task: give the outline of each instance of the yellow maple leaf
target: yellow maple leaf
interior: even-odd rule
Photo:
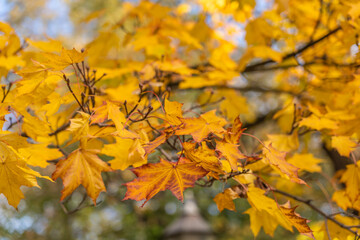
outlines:
[[[346,136],[332,136],[331,140],[331,144],[332,148],[334,148],[338,151],[340,155],[344,156],[349,157],[350,153],[351,152],[352,152],[357,145],[355,142],[350,139],[350,137]]]
[[[214,199],[213,199],[217,205],[218,208],[221,213],[224,209],[228,209],[232,211],[236,211],[234,202],[233,201],[234,199],[239,198],[239,195],[230,188],[228,188],[224,190],[226,191],[220,193],[216,195]]]
[[[77,63],[82,62],[85,58],[87,54],[87,51],[82,52],[78,52],[78,51],[74,49],[70,50],[67,50],[63,48],[60,54],[60,56],[56,54],[52,53],[43,53],[42,55],[45,59],[44,63],[43,61],[42,63],[49,68],[50,68],[55,71],[58,71],[62,70],[68,66]]]
[[[139,139],[131,140],[133,139],[124,139],[116,136],[116,143],[111,144],[107,144],[102,148],[101,153],[115,158],[109,162],[114,170],[115,169],[125,170],[130,166],[139,167],[147,163],[147,158],[145,155],[145,151],[141,144]]]
[[[345,190],[339,190],[333,193],[332,200],[340,207],[345,210],[346,210],[351,207],[353,207],[353,205],[350,200]]]
[[[264,195],[265,193],[265,191],[259,188],[255,187],[249,187],[247,192],[248,200],[251,206],[255,208],[260,211],[261,210],[263,210],[269,212],[270,214],[277,209],[277,205],[275,201],[272,199]]]
[[[40,143],[42,144],[32,144],[25,148],[23,148],[19,149],[19,154],[25,159],[26,163],[32,166],[38,166],[44,168],[49,165],[48,160],[54,160],[59,158],[63,156],[63,154],[56,148],[48,148],[48,144],[44,143]]]
[[[337,129],[338,127],[337,122],[327,118],[315,116],[314,114],[306,118],[304,118],[299,122],[299,126],[305,126],[309,128],[317,130],[328,129]]]
[[[310,172],[321,172],[321,168],[318,164],[322,162],[323,162],[323,160],[318,158],[316,158],[311,154],[310,153],[302,154],[295,153],[291,158],[289,158],[287,162],[290,164],[294,165],[295,167],[299,168],[299,171],[303,171],[304,170]]]
[[[41,51],[48,52],[61,52],[62,48],[62,44],[61,41],[49,38],[48,37],[46,41],[36,41],[29,39],[27,41],[29,44],[31,46],[41,50]]]
[[[324,222],[322,229],[325,233],[324,236],[324,240],[338,239],[339,240],[347,240],[354,239],[354,234],[347,230],[347,229],[343,228],[331,221],[327,221],[327,227]],[[344,224],[344,225],[351,226],[360,225],[360,221],[359,219],[338,215],[334,217],[334,219]],[[328,237],[327,232],[329,232],[330,238]],[[353,230],[357,231],[357,228],[353,228]]]
[[[281,134],[267,135],[267,136],[272,144],[273,147],[280,151],[284,151],[289,152],[287,151],[297,150],[299,146],[299,143],[297,131],[294,131],[291,135],[285,134]]]
[[[251,230],[256,237],[261,227],[263,227],[266,233],[272,236],[274,231],[279,224],[291,232],[292,230],[291,224],[285,220],[275,201],[272,199],[264,195],[265,191],[261,189],[254,187],[249,187],[247,192],[248,200],[252,208],[248,209],[245,213],[249,214],[250,216]]]
[[[281,53],[276,51],[269,47],[265,46],[255,46],[247,49],[247,50],[239,61],[239,69],[240,71],[244,70],[247,64],[254,58],[260,58],[267,59],[269,58],[277,62],[281,62],[282,60],[282,55]]]
[[[355,164],[350,164],[346,166],[346,169],[341,178],[340,181],[346,184],[346,188],[345,190],[347,195],[352,203],[354,203],[359,197],[360,199],[360,161],[356,161],[358,162]]]
[[[79,112],[80,116],[77,118],[70,119],[70,126],[67,130],[73,133],[73,137],[69,144],[73,143],[81,139],[86,137],[90,137],[90,136],[89,132],[90,128],[89,124],[90,116],[89,114],[83,112]]]
[[[254,207],[253,207],[244,212],[244,213],[249,215],[250,217],[250,228],[255,237],[257,236],[261,228],[263,228],[265,233],[273,237],[274,233],[274,232],[279,225],[290,231],[292,231],[292,227],[288,222],[284,220],[284,218],[279,210],[276,210],[271,213],[267,211],[263,210],[258,210]]]
[[[169,100],[165,99],[165,106],[164,106],[166,114],[166,118],[170,125],[179,125],[183,122],[180,120],[182,117],[182,111],[181,109],[183,104],[173,101],[174,102],[168,101]]]
[[[232,120],[236,118],[241,114],[246,114],[245,117],[250,116],[252,112],[247,102],[247,98],[242,96],[239,92],[240,91],[225,89],[227,90],[221,90],[215,95],[219,98],[226,96],[226,97],[220,104],[220,109],[229,120]]]
[[[74,151],[65,159],[60,160],[56,165],[56,169],[52,176],[52,179],[55,180],[60,177],[63,181],[64,188],[62,192],[61,200],[63,200],[68,196],[81,184],[85,187],[87,193],[91,198],[96,205],[96,200],[100,192],[106,191],[104,183],[101,176],[101,172],[105,172],[112,171],[111,167],[97,156],[98,150],[88,149],[83,149],[81,148]]]
[[[51,180],[51,179],[45,176],[41,176],[39,173],[29,168],[26,163],[13,147],[4,142],[5,141],[0,140],[0,184],[0,193],[3,193],[7,199],[9,204],[15,208],[17,208],[19,201],[25,197],[20,189],[21,186],[36,187],[40,187],[37,183],[36,177],[40,177],[45,178]]]

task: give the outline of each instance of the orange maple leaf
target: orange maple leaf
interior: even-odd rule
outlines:
[[[87,193],[92,199],[95,205],[98,196],[102,191],[106,191],[101,175],[101,172],[108,171],[112,171],[111,167],[97,156],[98,150],[82,149],[81,148],[74,151],[65,159],[59,161],[56,165],[56,169],[52,176],[52,179],[55,180],[60,177],[63,181],[64,188],[62,192],[61,200],[63,200],[69,195],[81,184],[84,186],[87,191]]]
[[[196,142],[200,142],[205,138],[207,137],[209,133],[220,134],[226,131],[223,127],[226,123],[227,123],[225,119],[224,119],[215,115],[216,110],[213,110],[201,115],[200,117],[196,118],[187,118],[182,120],[184,124],[183,129],[180,129],[175,132],[176,135],[186,135],[190,134]]]
[[[303,180],[298,177],[298,172],[299,168],[296,167],[285,160],[286,152],[281,152],[274,148],[271,143],[262,149],[265,156],[266,161],[275,169],[280,171],[282,173],[289,179],[294,182],[302,184],[306,184]]]
[[[315,239],[315,238],[312,232],[313,232],[307,224],[310,221],[306,219],[301,217],[299,214],[295,213],[295,208],[296,210],[297,206],[292,208],[291,209],[290,202],[288,202],[285,204],[280,206],[280,209],[283,214],[288,221],[302,234],[311,238]]]
[[[155,149],[166,141],[168,137],[166,134],[161,134],[161,135],[157,137],[157,138],[150,142],[144,145],[143,147],[145,150],[146,154],[148,154],[152,153]]]
[[[233,125],[227,129],[227,133],[225,134],[224,139],[226,142],[234,144],[238,144],[240,138],[242,134],[246,129],[247,128],[242,128],[242,123],[239,117],[238,117],[236,118],[235,119]]]
[[[216,156],[214,150],[208,148],[204,142],[203,142],[202,146],[196,149],[196,143],[184,142],[183,145],[184,153],[187,158],[193,162],[199,165],[206,170],[214,172],[216,175],[218,174],[222,174],[225,172],[223,172],[221,164],[219,160]]]
[[[222,153],[222,154],[229,162],[232,170],[237,171],[238,169],[238,160],[241,159],[247,158],[247,156],[246,156],[240,152],[239,148],[238,150],[239,145],[234,144],[225,142],[222,142],[216,141],[216,150]]]
[[[178,163],[174,163],[161,159],[159,163],[150,163],[134,169],[132,170],[137,177],[131,182],[125,184],[127,187],[127,191],[124,200],[131,199],[138,201],[146,199],[142,206],[159,192],[161,191],[170,190],[179,200],[183,201],[183,192],[186,188],[193,187],[196,181],[208,173],[206,170],[196,164],[185,158],[181,158]]]
[[[238,161],[239,159],[248,158],[237,148],[239,147],[238,143],[241,136],[245,129],[246,128],[242,128],[242,124],[239,117],[237,117],[234,121],[232,127],[228,128],[223,140],[221,141],[216,141],[216,150],[222,153],[222,154],[229,162],[232,170],[237,171],[238,169]]]

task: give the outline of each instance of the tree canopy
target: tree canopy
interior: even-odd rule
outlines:
[[[21,187],[39,187],[38,181],[50,186],[62,181],[60,204],[66,213],[75,213],[88,206],[94,207],[99,204],[99,194],[107,189],[112,182],[124,183],[115,187],[124,190],[111,204],[123,204],[134,201],[145,207],[163,191],[168,190],[180,201],[184,201],[184,191],[195,186],[215,191],[213,198],[220,212],[237,211],[236,203],[247,204],[247,210],[236,213],[249,215],[252,234],[257,237],[261,229],[272,237],[277,227],[315,239],[360,239],[360,155],[357,149],[360,138],[360,84],[359,65],[360,1],[340,0],[276,0],[272,1],[238,0],[214,0],[152,1],[142,0],[137,2],[113,1],[108,5],[97,1],[87,5],[86,1],[73,1],[70,14],[79,35],[84,34],[83,41],[37,36],[21,36],[10,23],[0,22],[0,67],[1,87],[0,122],[2,129],[0,135],[0,191],[15,210],[24,196],[23,192],[31,192],[34,188],[26,189]],[[79,192],[84,196],[75,206],[67,203],[74,193]],[[86,205],[87,196],[93,202]]]

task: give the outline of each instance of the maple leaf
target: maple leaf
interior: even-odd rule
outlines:
[[[272,144],[273,147],[280,151],[287,151],[296,150],[299,148],[299,144],[298,135],[297,131],[294,131],[291,135],[285,134],[267,135],[267,136]]]
[[[56,54],[52,53],[43,53],[42,55],[46,60],[43,64],[48,67],[55,71],[63,70],[65,68],[70,65],[81,62],[84,60],[87,54],[87,51],[79,52],[75,49],[69,50],[63,48],[60,54],[60,56]]]
[[[312,232],[313,232],[307,224],[310,221],[306,219],[301,217],[299,214],[295,213],[295,209],[298,207],[295,207],[291,208],[290,203],[291,202],[287,202],[286,204],[280,206],[280,209],[283,214],[288,221],[302,234],[311,238],[315,239],[314,236]]]
[[[316,116],[314,114],[306,118],[304,118],[299,122],[299,126],[305,126],[309,128],[317,130],[328,129],[337,129],[338,127],[338,125],[336,121],[324,117],[320,117]]]
[[[27,138],[23,137],[16,133],[6,132],[3,131],[1,135],[0,133],[0,140],[10,146],[16,150],[20,150],[18,149],[23,148],[30,146],[31,145],[27,142]]]
[[[115,104],[107,100],[106,104],[104,104],[97,108],[93,109],[95,113],[91,117],[91,123],[99,123],[103,122],[108,119],[113,121],[118,131],[124,129],[124,124],[126,121],[126,119],[123,113],[121,112],[119,107]]]
[[[155,149],[166,141],[168,137],[166,134],[161,134],[161,135],[157,137],[157,138],[150,142],[144,145],[143,148],[144,148],[147,155],[153,152]]]
[[[232,126],[227,129],[227,133],[225,134],[224,139],[226,142],[234,144],[238,144],[239,142],[239,140],[242,134],[246,129],[247,128],[242,128],[242,123],[239,116],[235,118],[233,123]]]
[[[295,153],[291,158],[289,158],[287,162],[290,164],[294,165],[295,167],[299,168],[299,171],[316,172],[321,172],[321,168],[318,164],[323,162],[323,160],[318,158],[316,158],[311,154],[310,153],[302,154]]]
[[[267,162],[274,168],[284,174],[288,178],[292,181],[298,183],[302,184],[306,184],[305,182],[298,177],[298,171],[299,169],[285,160],[286,152],[281,152],[274,148],[273,148],[271,143],[269,144],[263,148],[263,153]]]
[[[232,211],[236,211],[234,202],[233,201],[234,199],[239,198],[239,195],[230,188],[227,188],[225,191],[218,194],[217,194],[213,200],[215,201],[220,212],[222,212],[225,208],[230,210]]]
[[[240,120],[239,116],[234,119],[233,126],[228,128],[223,140],[221,141],[216,141],[216,150],[220,152],[229,162],[232,170],[237,172],[238,168],[238,161],[239,159],[248,158],[243,154],[242,154],[238,148],[239,146],[239,140],[242,134],[246,129],[242,127],[242,123]]]
[[[358,162],[355,164],[350,164],[346,166],[346,169],[341,178],[340,181],[346,184],[346,188],[345,190],[347,195],[352,203],[354,203],[359,197],[360,199],[360,161],[356,161]]]
[[[132,170],[137,177],[132,182],[126,183],[127,191],[124,199],[122,200],[132,199],[137,201],[146,200],[143,205],[160,191],[170,190],[180,201],[184,201],[183,193],[186,188],[193,187],[196,181],[208,173],[206,170],[185,158],[181,158],[178,163],[174,163],[161,159],[159,163],[150,163],[134,169]]]
[[[273,237],[274,236],[274,232],[279,225],[290,231],[292,231],[292,227],[290,223],[284,219],[283,215],[281,214],[280,210],[270,212],[263,210],[258,210],[254,207],[253,207],[244,212],[244,213],[249,215],[250,217],[250,228],[255,237],[257,236],[261,228],[263,228],[265,233]]]
[[[98,150],[86,149],[81,149],[81,148],[74,151],[65,159],[60,160],[56,165],[56,169],[52,176],[52,179],[55,180],[60,177],[63,181],[64,188],[62,192],[61,200],[63,200],[68,196],[81,184],[85,187],[87,193],[92,199],[95,205],[98,196],[102,191],[106,191],[101,175],[101,172],[105,172],[112,171],[111,167],[97,156]]]
[[[323,232],[329,232],[330,237],[330,239],[326,233],[323,235],[325,236],[324,240],[329,240],[336,239],[343,240],[352,239],[354,238],[354,234],[348,231],[347,229],[343,228],[331,221],[327,221],[327,227],[325,223],[324,223],[322,228]],[[352,226],[360,225],[360,220],[355,218],[345,217],[347,216],[344,216],[338,215],[334,217],[334,219],[345,225]]]
[[[222,153],[222,154],[229,162],[232,169],[232,170],[237,171],[238,169],[238,160],[240,159],[247,158],[247,156],[246,156],[240,152],[239,148],[238,150],[239,145],[225,142],[222,142],[216,141],[216,150]]]
[[[134,140],[130,139],[123,139],[116,136],[116,143],[111,144],[107,144],[102,148],[101,153],[105,154],[109,156],[113,156],[115,159],[108,161],[113,169],[117,169],[124,170],[130,166],[138,167],[147,163],[147,159],[145,155],[145,151],[142,147],[139,139]]]
[[[98,107],[94,108],[93,109],[93,113],[90,118],[91,120],[91,124],[97,123],[101,123],[107,120],[111,119],[114,123],[117,131],[113,133],[113,135],[124,138],[135,139],[135,138],[139,138],[139,135],[126,129],[125,126],[126,120],[125,116],[120,110],[119,106],[109,101],[106,102],[106,103]]]
[[[165,107],[164,105],[166,115],[165,115],[168,122],[172,125],[179,125],[183,122],[180,120],[182,117],[182,113],[181,109],[183,105],[184,104],[179,103],[174,101],[175,102],[168,101],[166,98],[165,100]]]
[[[331,146],[336,149],[339,153],[340,155],[344,156],[349,157],[350,153],[354,150],[354,148],[358,145],[347,136],[332,136],[331,141]]]
[[[182,119],[182,120],[184,124],[183,128],[175,131],[176,136],[177,135],[186,135],[190,134],[196,142],[200,142],[209,135],[209,133],[219,134],[225,132],[225,129],[222,127],[227,123],[225,119],[219,117],[215,115],[216,110],[213,110],[201,115],[197,118],[188,118]]]
[[[79,118],[70,119],[70,126],[67,130],[71,132],[73,132],[74,136],[71,142],[72,143],[84,137],[89,137],[89,123],[90,115],[86,113],[82,112],[79,112],[80,116]]]
[[[0,193],[3,193],[7,199],[9,204],[15,208],[17,208],[19,201],[25,197],[20,189],[21,186],[36,187],[40,187],[37,183],[36,177],[45,178],[51,180],[51,179],[45,176],[42,176],[37,172],[29,168],[24,160],[20,156],[13,147],[4,142],[5,141],[0,140],[0,184]]]
[[[256,237],[262,226],[266,234],[273,236],[275,230],[279,224],[288,230],[292,231],[291,225],[284,217],[282,213],[279,209],[277,203],[272,199],[264,195],[265,191],[261,189],[254,187],[249,187],[247,192],[248,200],[252,208],[248,209],[245,213],[250,215],[251,230]]]
[[[272,199],[264,195],[265,193],[265,191],[259,188],[255,187],[249,187],[247,192],[248,200],[251,206],[252,206],[258,210],[263,210],[269,212],[270,214],[277,209],[277,205],[275,201]]]
[[[32,65],[21,69],[15,73],[23,78],[23,80],[30,80],[33,82],[37,80],[45,80],[48,75],[48,68],[42,64],[34,60],[32,60]],[[28,93],[32,91],[32,88],[29,89],[31,90],[23,90],[19,92],[23,93]],[[22,80],[20,84],[24,84]],[[38,84],[34,86],[34,84],[32,84],[34,87],[38,85]]]
[[[184,153],[186,157],[187,158],[193,162],[196,163],[206,170],[209,171],[213,172],[217,174],[223,174],[222,168],[219,159],[215,156],[215,151],[210,149],[207,147],[205,142],[202,142],[202,146],[196,149],[196,143],[184,142],[183,145]]]
[[[22,148],[18,150],[19,154],[25,158],[28,165],[37,166],[44,168],[49,165],[49,164],[48,160],[52,160],[57,159],[64,156],[63,155],[57,148],[48,148],[48,144],[44,143],[40,144],[32,144],[25,148]]]
[[[351,207],[355,208],[356,210],[356,206],[353,205],[355,204],[352,204],[345,190],[340,190],[333,193],[332,200],[341,208],[345,210],[346,210]],[[359,207],[358,210],[360,209]],[[360,208],[360,205],[359,206]]]

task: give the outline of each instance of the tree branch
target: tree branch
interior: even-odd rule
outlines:
[[[326,34],[316,40],[312,41],[311,41],[302,47],[295,51],[287,54],[283,57],[283,60],[285,60],[295,56],[303,52],[309,48],[324,40],[325,39],[339,31],[341,28],[340,26],[330,31]],[[266,65],[270,63],[274,63],[275,61],[270,59],[261,62],[250,65],[249,65],[241,72],[247,72],[252,71],[258,67]]]

